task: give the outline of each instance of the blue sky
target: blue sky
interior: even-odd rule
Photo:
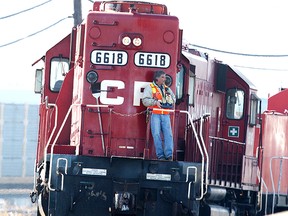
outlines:
[[[285,28],[288,17],[285,0],[269,1],[271,0],[236,1],[222,0],[218,1],[212,0],[163,0],[157,2],[165,2],[171,14],[179,17],[180,25],[184,32],[184,39],[190,43],[210,48],[232,52],[269,55],[288,54],[288,32]],[[47,0],[10,0],[0,2],[0,24],[1,28],[0,45],[0,61],[1,65],[0,78],[0,102],[25,103],[40,103],[39,95],[35,95],[33,91],[34,85],[34,72],[36,68],[31,66],[35,61],[45,54],[46,50],[70,33],[74,19],[66,17],[73,15],[73,0],[54,0],[47,2]],[[219,53],[203,49],[199,49],[208,53],[213,57],[232,65],[239,65],[238,69],[248,77],[258,88],[260,97],[266,97],[277,92],[280,87],[288,87],[288,67],[287,62],[288,58],[258,57],[251,57]],[[83,18],[88,11],[93,6],[89,0],[82,0]],[[32,10],[8,18],[4,17],[46,2],[47,3]],[[48,29],[33,36],[28,36],[57,22],[60,22]],[[26,38],[10,45],[5,45],[22,38]]]

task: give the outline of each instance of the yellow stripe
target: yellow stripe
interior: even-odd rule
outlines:
[[[155,94],[156,92],[156,88],[154,84],[152,82],[150,85],[152,89],[152,93]]]

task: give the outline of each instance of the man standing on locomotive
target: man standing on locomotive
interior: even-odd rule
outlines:
[[[166,75],[164,71],[156,71],[153,78],[153,82],[148,85],[144,90],[142,101],[143,105],[151,109],[156,108],[162,110],[152,110],[151,121],[151,132],[153,137],[156,154],[157,158],[161,160],[173,160],[173,138],[170,118],[169,111],[165,111],[165,109],[171,109],[176,100],[175,96],[171,89],[167,86],[165,84],[166,79]],[[162,132],[164,139],[164,146],[162,143],[161,132]]]

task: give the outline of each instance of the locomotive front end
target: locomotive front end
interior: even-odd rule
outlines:
[[[55,104],[43,105],[43,113],[53,107],[52,115],[46,115],[47,122],[55,120],[55,128],[51,131],[50,127],[41,128],[47,135],[48,142],[44,150],[44,158],[37,167],[38,177],[36,189],[39,196],[38,211],[40,215],[155,215],[189,215],[193,212],[196,216],[199,211],[199,201],[203,195],[203,164],[179,161],[157,161],[148,123],[149,116],[146,109],[141,102],[144,88],[152,81],[154,72],[161,70],[165,72],[169,81],[168,85],[175,93],[179,66],[181,47],[181,32],[179,28],[179,21],[177,17],[167,15],[166,5],[141,2],[126,2],[110,1],[94,4],[94,11],[90,11],[85,22],[74,29],[70,42],[70,70],[65,76],[62,87],[55,94]],[[52,54],[62,52],[60,43],[56,49],[51,49]],[[174,123],[173,112],[171,118]],[[70,41],[66,38],[66,44]],[[66,55],[68,50],[65,46]]]

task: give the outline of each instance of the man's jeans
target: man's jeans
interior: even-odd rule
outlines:
[[[156,151],[156,155],[158,159],[167,159],[173,155],[173,139],[171,127],[170,116],[169,114],[152,114],[151,117],[151,130],[154,141],[154,143]],[[161,130],[164,138],[164,145],[162,146]]]

